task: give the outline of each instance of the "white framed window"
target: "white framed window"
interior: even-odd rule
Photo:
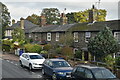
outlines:
[[[88,42],[91,36],[91,32],[85,32],[85,42],[89,43]]]
[[[78,32],[74,32],[74,42],[78,42]]]
[[[59,33],[56,33],[56,41],[59,41]]]
[[[51,41],[51,33],[47,33],[47,41]]]
[[[118,40],[116,41],[120,42],[120,32],[114,32],[114,37]]]

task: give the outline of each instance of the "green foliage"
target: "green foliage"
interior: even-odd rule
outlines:
[[[40,16],[36,15],[37,14],[32,14],[32,15],[27,17],[26,20],[27,20],[37,25],[40,25]]]
[[[56,8],[44,8],[42,11],[41,15],[44,15],[46,19],[46,21],[47,23],[45,24],[60,24],[60,13],[58,9]]]
[[[92,9],[88,9],[88,10],[76,12],[74,14],[75,21],[83,23],[81,22],[88,22],[89,20],[89,10],[94,10]],[[105,21],[106,15],[106,13],[107,11],[103,9],[98,9],[100,10],[96,9],[95,8],[94,13],[96,13],[94,16],[96,21]]]
[[[34,44],[26,44],[24,45],[26,52],[39,53],[41,52],[42,48],[40,45]]]
[[[61,47],[57,47],[59,48],[56,48],[55,52],[58,54],[60,54],[62,52],[62,48]]]
[[[73,44],[74,39],[72,33],[73,32],[66,32],[64,36],[63,34],[60,39],[59,43],[65,46],[72,46]]]
[[[19,27],[18,27],[16,28],[15,28],[13,33],[12,34],[13,40],[16,41],[21,42],[19,41],[24,41],[25,39],[25,34],[23,30]]]
[[[91,38],[88,44],[88,49],[91,53],[91,54],[96,56],[96,58],[103,58],[110,54],[112,54],[118,52],[119,48],[118,42],[116,40],[113,35],[111,30],[107,27],[106,27],[101,31],[93,38]]]
[[[3,22],[1,23],[2,25],[2,37],[4,37],[6,27],[8,27],[10,23],[10,17],[11,19],[10,14],[10,12],[8,12],[8,8],[7,8],[5,4],[4,6],[4,4],[0,2],[0,9],[2,12],[1,13],[3,14],[0,14],[0,22]]]
[[[82,51],[81,50],[77,50],[75,54],[75,57],[78,58],[82,59]]]
[[[50,44],[46,44],[43,48],[44,50],[49,51],[51,48],[52,50],[52,45]]]
[[[66,16],[68,19],[67,18],[68,22],[67,20],[68,24],[71,24],[76,22],[73,11],[72,13],[67,13]]]
[[[109,55],[105,57],[105,62],[110,65],[113,65],[115,63],[115,59],[111,56],[113,55]]]
[[[9,52],[10,50],[11,48],[12,50],[12,44],[13,44],[11,40],[3,40],[2,45],[2,50]]]
[[[116,61],[116,65],[120,66],[120,57],[118,57],[114,60]]]

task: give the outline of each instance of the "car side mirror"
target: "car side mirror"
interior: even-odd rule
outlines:
[[[29,60],[29,58],[26,59]]]

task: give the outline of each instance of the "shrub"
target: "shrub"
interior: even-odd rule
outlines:
[[[32,53],[36,52],[34,53],[40,53],[42,49],[43,48],[39,45],[35,44],[28,44],[24,45],[26,52],[34,52]]]
[[[105,57],[105,62],[110,65],[113,65],[115,61],[115,59],[111,56],[113,55],[107,55],[109,56]]]
[[[81,50],[77,50],[75,53],[75,58],[79,58],[82,59],[82,51]]]
[[[67,46],[66,46],[62,48],[62,55],[66,56],[67,59],[71,59],[73,56],[73,51],[71,47]]]
[[[56,48],[55,52],[58,54],[60,54],[62,52],[62,48],[61,47],[57,47],[59,48]]]
[[[44,50],[49,51],[51,48],[52,50],[52,45],[50,44],[46,44],[43,48]]]
[[[116,65],[120,66],[120,57],[117,57],[115,61],[116,61]]]

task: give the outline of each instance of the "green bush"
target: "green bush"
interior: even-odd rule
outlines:
[[[9,52],[11,48],[13,43],[12,42],[11,40],[3,40],[2,43],[2,50],[8,52]]]
[[[58,54],[60,54],[62,52],[62,48],[61,47],[57,47],[59,48],[56,48],[55,52]]]
[[[116,61],[116,65],[120,66],[120,57],[117,57],[115,61]]]
[[[24,45],[26,52],[39,53],[41,52],[42,48],[40,45],[34,44],[28,44]]]
[[[43,48],[44,50],[49,51],[51,48],[52,50],[52,45],[50,44],[46,44]]]
[[[115,59],[111,56],[113,55],[109,55],[105,57],[105,62],[109,65],[113,65],[115,61]]]
[[[79,58],[82,59],[82,51],[81,50],[77,50],[75,53],[75,58]]]

